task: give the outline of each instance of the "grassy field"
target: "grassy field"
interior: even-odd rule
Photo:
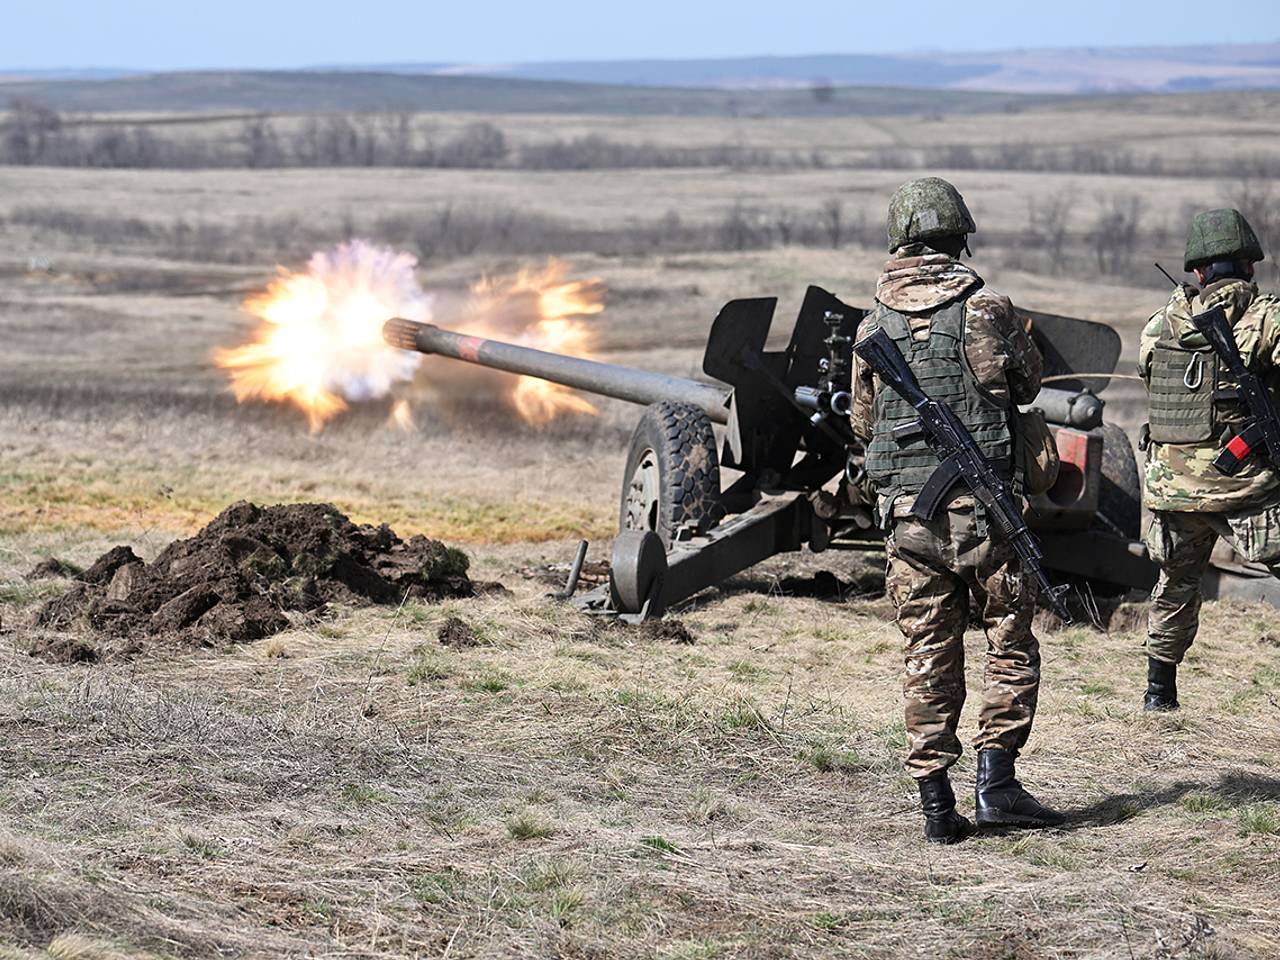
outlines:
[[[1063,830],[980,837],[949,850],[922,844],[913,784],[901,771],[900,639],[874,576],[883,556],[783,556],[678,610],[692,644],[636,630],[597,630],[548,596],[547,565],[564,563],[581,535],[606,557],[634,407],[606,402],[600,415],[527,429],[493,405],[422,406],[412,434],[385,429],[386,403],[359,407],[314,436],[295,410],[236,405],[210,356],[251,329],[239,301],[314,248],[354,234],[392,241],[391,217],[432,224],[442,208],[503,211],[541,224],[519,250],[482,235],[472,250],[429,251],[429,237],[407,235],[425,287],[444,293],[553,253],[609,287],[608,309],[591,321],[604,358],[679,374],[695,373],[711,317],[732,296],[778,295],[781,337],[810,281],[867,304],[882,257],[875,224],[903,169],[388,170],[118,171],[0,167],[0,732],[0,957],[640,957],[1247,958],[1280,956],[1280,616],[1272,608],[1212,605],[1185,671],[1182,714],[1151,717],[1140,712],[1142,606],[1127,608],[1107,634],[1080,627],[1044,635],[1045,683],[1037,729],[1021,768],[1028,787],[1069,813]],[[220,653],[159,647],[132,661],[67,666],[29,657],[35,608],[66,585],[23,577],[44,556],[84,565],[117,542],[149,557],[237,501],[330,500],[355,518],[445,538],[470,553],[475,577],[503,582],[512,593],[437,606],[331,610],[278,636]],[[1164,299],[1148,263],[1177,264],[1183,209],[1227,203],[1241,188],[1236,177],[953,170],[980,221],[975,266],[1019,304],[1112,322],[1132,349],[1140,322]],[[487,117],[515,140],[598,132],[639,142],[821,143],[835,153],[876,143],[917,146],[937,129],[954,141],[1096,143],[1142,129],[1153,151],[1172,151],[1182,134],[1179,102],[1158,101],[1164,114],[1071,110],[930,124],[916,117],[841,122]],[[722,226],[735,207],[814,218],[834,198],[851,228],[838,244],[781,242],[734,248]],[[1140,198],[1144,214],[1127,267],[1100,274],[1088,238],[1116,196]],[[1062,270],[1024,235],[1030,204],[1052,194],[1074,198]],[[1204,120],[1222,157],[1274,148],[1277,134],[1265,118],[1223,115]],[[867,588],[841,603],[786,594],[782,580],[824,569]],[[439,644],[436,632],[450,615],[470,623],[480,644],[461,650]],[[672,242],[640,230],[672,211],[701,230]],[[1107,415],[1130,428],[1142,418],[1132,393],[1114,390]],[[972,755],[956,771],[962,809],[971,809]],[[971,634],[969,684],[977,691],[984,639]]]

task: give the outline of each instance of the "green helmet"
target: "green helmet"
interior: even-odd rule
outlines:
[[[1198,213],[1191,221],[1188,229],[1184,262],[1184,270],[1189,271],[1195,267],[1223,260],[1245,260],[1256,263],[1264,259],[1264,254],[1257,236],[1246,219],[1238,210],[1227,208]]]
[[[962,196],[953,184],[938,177],[924,177],[907,182],[896,190],[889,203],[887,226],[889,251],[893,252],[908,244],[940,237],[966,235],[977,231],[976,225]]]

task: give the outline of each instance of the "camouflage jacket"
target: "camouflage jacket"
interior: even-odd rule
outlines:
[[[1240,280],[1224,280],[1210,285],[1197,294],[1194,287],[1179,287],[1164,308],[1152,315],[1142,333],[1138,367],[1143,380],[1149,382],[1153,352],[1167,325],[1185,347],[1204,347],[1206,342],[1191,324],[1190,317],[1220,305],[1224,307],[1246,365],[1259,373],[1270,374],[1273,386],[1280,371],[1280,300],[1271,295],[1260,295],[1255,284]],[[1147,452],[1144,502],[1149,509],[1188,512],[1226,512],[1246,508],[1277,497],[1280,481],[1265,459],[1252,455],[1234,477],[1225,477],[1210,465],[1223,444],[1216,438],[1203,444],[1150,444]]]
[[[877,302],[910,318],[913,334],[919,339],[926,337],[931,316],[939,308],[966,294],[965,343],[967,361],[980,386],[998,399],[1006,399],[1015,404],[1030,403],[1040,391],[1042,359],[1030,336],[1028,322],[1017,315],[1009,299],[983,286],[983,281],[971,268],[946,255],[930,252],[920,244],[901,248],[887,263],[877,285]],[[851,420],[854,432],[865,440],[871,437],[875,391],[880,388],[879,378],[855,355]],[[877,327],[873,313],[859,326],[859,339],[872,334]],[[895,505],[895,512],[910,510],[910,503]]]

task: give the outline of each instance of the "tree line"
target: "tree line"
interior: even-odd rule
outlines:
[[[269,259],[287,262],[305,259],[315,248],[359,236],[415,252],[423,262],[439,262],[472,255],[561,255],[585,252],[605,256],[765,250],[788,246],[816,248],[884,250],[885,230],[881,213],[831,198],[809,206],[735,202],[713,216],[691,219],[675,210],[622,224],[595,225],[508,205],[445,203],[422,209],[361,218],[348,211],[337,224],[294,216],[239,218],[233,221],[146,218],[128,215],[92,213],[55,205],[19,205],[0,221],[0,227],[23,230],[40,242],[65,237],[118,250],[128,248],[196,262],[254,263]],[[1155,257],[1170,257],[1170,267],[1179,265],[1185,224],[1198,209],[1227,203],[1242,209],[1258,233],[1270,258],[1258,267],[1264,283],[1280,281],[1274,254],[1280,244],[1280,216],[1273,181],[1245,181],[1231,196],[1186,202],[1181,210],[1156,213],[1135,193],[1100,195],[1086,213],[1078,193],[1063,191],[1030,198],[1023,228],[1003,230],[984,228],[973,240],[979,256],[995,259],[1004,267],[1036,273],[1077,272],[1115,277],[1153,287],[1166,283],[1151,266]]]
[[[312,115],[290,124],[265,114],[243,118],[232,131],[203,137],[188,130],[167,136],[155,122],[71,119],[38,100],[14,99],[0,127],[0,165],[149,169],[367,167],[557,170],[720,167],[743,169],[814,169],[977,170],[1146,176],[1280,177],[1280,157],[1264,153],[1205,156],[1193,148],[1177,154],[1139,153],[1122,144],[1034,144],[1024,141],[979,146],[964,144],[843,150],[837,155],[819,150],[766,148],[729,143],[703,146],[618,141],[596,134],[515,144],[496,125],[482,120],[445,134],[423,129],[415,113],[394,112]]]

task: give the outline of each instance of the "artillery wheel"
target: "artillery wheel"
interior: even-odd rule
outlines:
[[[705,532],[713,528],[724,514],[720,504],[720,472],[712,424],[704,412],[692,405],[673,402],[662,402],[648,407],[631,438],[621,498],[619,521],[619,531],[637,530],[655,532],[668,548],[683,528],[692,528],[697,532]]]
[[[621,614],[638,614],[643,610],[646,600],[650,601],[648,617],[660,617],[665,610],[661,595],[667,569],[666,551],[661,540],[653,531],[627,530],[619,533],[613,544],[609,585],[612,608]]]
[[[1142,484],[1134,449],[1126,432],[1116,425],[1104,423],[1100,428],[1103,438],[1103,450],[1098,507],[1089,529],[1135,541],[1140,536],[1141,520]],[[1080,578],[1095,597],[1116,598],[1125,595],[1129,590],[1099,577]]]
[[[1101,428],[1103,439],[1102,473],[1097,516],[1094,522],[1095,527],[1136,541],[1140,537],[1142,493],[1141,479],[1133,447],[1126,432],[1114,424],[1103,424]]]

